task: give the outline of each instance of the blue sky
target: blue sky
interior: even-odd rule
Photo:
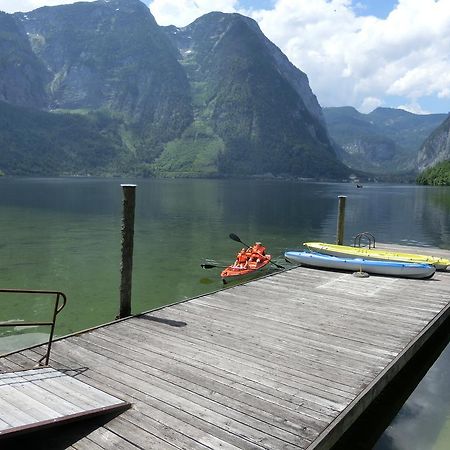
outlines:
[[[307,74],[312,89],[322,106],[338,106],[349,105],[367,113],[379,106],[400,108],[417,113],[446,113],[450,111],[450,0],[141,0],[148,5],[157,22],[161,25],[185,26],[202,15],[211,11],[236,12],[249,16],[256,20],[264,34],[283,51],[294,65]],[[0,10],[10,13],[17,11],[29,11],[41,6],[75,2],[72,0],[0,0]]]
[[[392,0],[373,0],[369,1],[364,1],[355,2],[355,10],[362,15],[372,15],[382,19],[385,19],[393,9],[397,2]]]

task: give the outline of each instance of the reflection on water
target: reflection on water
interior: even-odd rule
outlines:
[[[351,243],[355,234],[366,230],[375,235],[378,242],[403,243],[450,248],[450,188],[368,184],[361,190],[350,184],[324,183],[304,183],[270,180],[137,180],[133,285],[133,312],[138,312],[221,288],[220,269],[206,271],[199,266],[207,258],[224,263],[231,263],[240,245],[227,238],[230,232],[237,233],[244,242],[262,241],[278,263],[284,264],[282,256],[286,249],[298,248],[305,241],[335,241],[338,194],[347,196],[345,235],[346,243]],[[120,272],[121,183],[135,180],[97,179],[14,179],[0,178],[0,287],[61,290],[68,295],[68,303],[58,321],[56,333],[62,335],[113,320],[118,311]],[[445,383],[449,375],[450,354],[446,350],[377,444],[377,449],[431,449],[436,439],[444,443],[450,429],[445,423],[449,416],[450,402]],[[38,306],[1,297],[0,321],[41,313]],[[9,334],[0,341],[10,349],[13,341]]]
[[[392,449],[399,450],[449,450],[450,444],[448,439],[450,412],[450,392],[449,388],[450,372],[450,348],[439,357],[439,358],[419,384],[414,392],[406,402],[403,407],[377,443],[374,448],[378,450]]]
[[[43,343],[48,341],[49,337],[48,333],[21,329],[22,330],[14,330],[14,332],[0,331],[0,355],[13,351],[18,348],[30,347],[37,344]]]

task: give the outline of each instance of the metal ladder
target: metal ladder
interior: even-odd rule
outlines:
[[[356,235],[353,239],[353,246],[356,247],[365,247],[368,245],[368,249],[375,248],[375,239],[374,235],[368,232],[361,232]],[[363,240],[367,241],[365,245],[361,245],[361,241],[365,242]]]
[[[54,296],[53,300],[55,302],[51,321],[21,322],[10,322],[12,321],[4,322],[0,322],[0,327],[19,327],[42,326],[51,326],[46,353],[39,359],[38,364],[39,366],[48,365],[49,361],[51,348],[53,340],[56,320],[57,316],[65,306],[67,301],[66,295],[64,293],[57,291],[29,290],[11,289],[0,289],[0,293],[11,294],[27,294],[50,295]],[[0,355],[2,357],[15,352],[15,351]]]

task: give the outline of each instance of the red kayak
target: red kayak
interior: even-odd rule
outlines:
[[[265,252],[266,248],[259,242],[257,242],[247,249],[243,248],[241,250],[237,255],[234,263],[226,268],[221,272],[221,276],[224,282],[234,279],[238,279],[254,273],[265,267],[271,261],[271,255],[266,255]]]

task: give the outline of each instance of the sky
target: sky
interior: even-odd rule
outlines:
[[[450,0],[141,0],[146,4],[160,25],[186,26],[200,16],[211,11],[238,12],[256,20],[264,34],[286,54],[292,63],[308,75],[310,85],[321,106],[352,106],[365,114],[378,107],[389,107],[400,108],[419,114],[450,112]],[[39,7],[75,2],[71,0],[0,0],[0,10],[10,13],[18,11],[29,11]]]

